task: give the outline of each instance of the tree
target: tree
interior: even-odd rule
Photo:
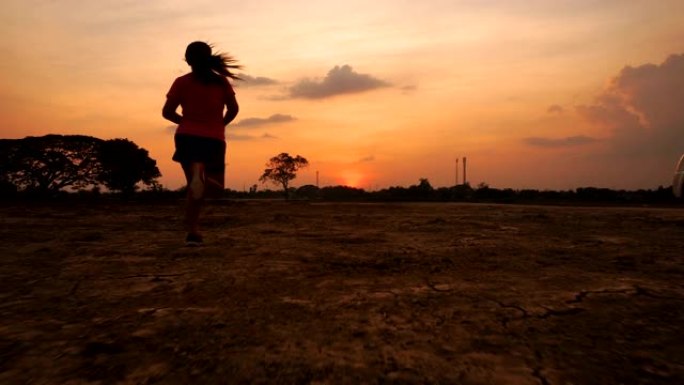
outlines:
[[[262,183],[269,182],[282,186],[286,200],[289,196],[288,191],[289,182],[296,178],[296,172],[300,169],[308,166],[308,161],[297,154],[294,158],[287,153],[282,153],[271,158],[267,164],[264,172],[259,179]]]
[[[22,190],[34,191],[43,194],[51,194],[67,187],[77,189],[96,184],[98,176],[101,170],[98,155],[99,146],[103,140],[87,136],[77,135],[48,135],[40,137],[27,137],[23,139],[6,139],[0,140],[0,179],[4,182],[8,182]]]
[[[419,180],[419,184],[416,186],[417,190],[423,193],[430,193],[434,191],[434,189],[427,178],[420,178]]]
[[[155,161],[148,156],[148,152],[126,139],[115,139],[106,141],[94,137],[78,135],[48,135],[39,137],[28,137],[21,139],[0,139],[0,181],[3,191],[9,191],[7,186],[12,185],[18,190],[36,192],[42,195],[50,195],[67,188],[78,190],[103,184],[110,189],[128,192],[133,192],[137,183],[141,181],[145,184],[154,186],[160,174]]]
[[[296,191],[296,196],[299,198],[311,199],[315,199],[319,197],[319,193],[320,191],[319,187],[309,184],[299,187]]]
[[[410,186],[406,192],[409,199],[412,200],[422,201],[427,200],[431,200],[434,192],[434,189],[427,178],[420,178],[418,184]]]
[[[141,182],[147,186],[157,187],[157,180],[162,175],[156,165],[156,161],[150,158],[147,150],[140,148],[133,142],[126,139],[113,139],[105,141],[101,144],[98,158],[102,166],[102,170],[98,177],[98,181],[102,183],[109,189],[115,191],[120,191],[126,194],[132,194],[137,188],[137,184]]]

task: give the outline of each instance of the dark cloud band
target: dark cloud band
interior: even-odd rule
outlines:
[[[591,137],[579,135],[580,136],[573,136],[562,138],[529,137],[524,139],[525,143],[531,146],[539,147],[554,148],[570,147],[588,144],[588,143],[592,143],[597,141],[597,139]]]
[[[296,118],[290,115],[282,114],[274,114],[267,118],[256,118],[258,117],[248,118],[244,119],[231,126],[238,128],[252,128],[267,125],[280,123],[284,123],[296,120]]]
[[[358,93],[389,86],[389,83],[376,78],[370,75],[355,72],[348,64],[343,66],[336,66],[321,80],[302,79],[289,89],[289,97],[294,98],[320,99],[342,94]]]

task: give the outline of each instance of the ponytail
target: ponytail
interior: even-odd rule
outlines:
[[[213,54],[210,59],[209,65],[211,70],[216,73],[222,76],[237,80],[242,80],[235,74],[230,69],[241,69],[243,66],[239,65],[235,59],[228,55],[223,53],[218,54]]]

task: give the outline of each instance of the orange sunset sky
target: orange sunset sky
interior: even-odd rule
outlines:
[[[343,184],[369,189],[416,184],[419,178],[428,178],[433,186],[453,186],[455,158],[468,157],[468,179],[472,186],[484,181],[493,187],[564,189],[588,186],[635,189],[670,185],[674,165],[684,151],[684,0],[374,0],[258,0],[242,1],[4,0],[0,14],[0,114],[4,139],[49,134],[81,134],[104,138],[127,138],[148,150],[162,172],[161,184],[174,189],[183,185],[180,167],[171,161],[174,127],[161,117],[161,108],[172,80],[190,70],[182,59],[187,43],[203,39],[243,63],[245,81],[234,83],[242,112],[228,128],[227,186],[239,190],[256,183],[268,159],[281,152],[303,155],[311,165],[300,173],[293,185],[313,184],[319,170],[321,186]]]

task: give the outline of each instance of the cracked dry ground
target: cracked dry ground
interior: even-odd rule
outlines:
[[[182,248],[179,213],[181,204],[7,205],[0,207],[0,384],[68,384],[355,383],[556,384],[684,384],[684,209],[547,207],[463,204],[311,204],[291,202],[214,202],[205,210],[205,248]]]

